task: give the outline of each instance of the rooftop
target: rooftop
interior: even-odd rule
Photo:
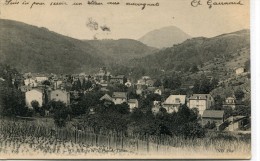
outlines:
[[[165,100],[164,104],[180,104],[180,103],[184,104],[186,100],[186,95],[171,95]]]
[[[135,99],[130,99],[129,98],[128,103],[135,103],[139,100]]]
[[[111,77],[111,79],[122,79],[126,77],[123,75],[119,75],[117,76]]]
[[[203,113],[202,118],[223,118],[224,114],[224,111],[222,110],[205,110]]]
[[[114,92],[112,96],[114,98],[127,98],[127,93],[125,92]]]
[[[191,95],[192,96],[188,99],[206,99],[211,97],[211,95],[209,94],[195,94]]]
[[[101,100],[112,101],[112,98],[107,94],[106,94],[99,99]]]

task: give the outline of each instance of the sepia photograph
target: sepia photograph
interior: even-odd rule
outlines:
[[[251,54],[250,0],[114,0],[1,0],[0,7],[0,159],[251,159],[251,108]]]

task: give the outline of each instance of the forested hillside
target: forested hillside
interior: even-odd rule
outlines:
[[[65,73],[69,73],[85,71],[90,71],[94,68],[97,68],[104,65],[102,56],[104,55],[87,43],[52,32],[45,28],[40,28],[19,22],[0,19],[0,33],[1,37],[0,44],[0,63],[4,63],[14,67],[22,72],[32,72]]]
[[[111,57],[113,58],[113,63],[117,62],[115,63],[123,64],[134,58],[139,58],[152,54],[157,51],[158,51],[158,49],[151,47],[148,46],[136,40],[128,39],[121,39],[117,40],[86,40],[85,42],[91,45],[104,54],[104,56]]]
[[[206,38],[202,37],[189,39],[182,43],[166,49],[158,51],[157,53],[145,57],[140,59],[136,59],[130,64],[133,66],[139,66],[150,70],[154,69],[158,69],[166,71],[174,70],[179,71],[189,71],[194,65],[199,67],[204,65],[203,64],[213,60],[217,58],[221,59],[224,61],[228,61],[235,57],[235,55],[241,50],[245,48],[250,48],[250,42],[249,29],[240,31],[228,34],[224,34],[216,37],[210,38]],[[247,54],[248,58],[249,58],[249,53]]]

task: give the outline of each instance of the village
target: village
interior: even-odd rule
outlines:
[[[201,3],[196,10],[197,2],[188,3],[179,1],[160,0],[160,2],[133,2],[89,0],[85,2],[52,1],[48,2],[24,2],[17,4],[12,0],[7,0],[1,13],[0,26],[0,152],[0,159],[150,159],[247,159],[251,157],[254,145],[254,112],[256,87],[255,82],[255,59],[251,59],[254,53],[252,49],[252,29],[250,21],[250,3],[244,0],[243,5],[231,4],[225,5]],[[19,11],[20,5],[26,7]],[[17,9],[17,13],[12,9]]]
[[[106,67],[102,67],[94,75],[88,75],[84,73],[68,75],[45,74],[33,73],[24,73],[22,79],[17,80],[13,79],[12,82],[21,82],[17,87],[24,95],[26,105],[27,109],[36,110],[33,108],[42,109],[42,113],[41,116],[48,117],[51,110],[43,107],[52,101],[58,101],[64,103],[69,108],[74,108],[79,102],[79,98],[87,94],[98,92],[100,97],[96,99],[105,103],[112,103],[116,105],[126,104],[128,107],[130,112],[132,112],[136,109],[140,109],[145,113],[148,109],[155,115],[162,112],[170,114],[175,112],[176,113],[181,106],[185,105],[197,114],[199,122],[202,126],[213,130],[238,131],[243,131],[243,129],[250,129],[250,117],[240,113],[236,114],[231,114],[229,110],[234,111],[237,107],[244,108],[241,102],[233,96],[226,97],[221,104],[222,108],[214,109],[215,104],[218,104],[210,93],[194,93],[187,95],[179,93],[180,94],[164,94],[168,89],[164,88],[162,84],[156,80],[148,76],[144,76],[135,82],[123,75],[112,76]],[[95,114],[95,105],[80,113],[80,115],[86,113]],[[245,75],[244,68],[238,68],[234,71],[236,75]],[[184,84],[182,88],[192,89],[194,85],[190,84]],[[141,108],[141,106],[152,106],[148,108]],[[223,109],[228,109],[229,113],[228,113]]]

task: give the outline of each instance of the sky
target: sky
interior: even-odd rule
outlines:
[[[201,5],[197,7],[192,7],[191,4],[192,0],[117,0],[121,3],[118,6],[106,5],[109,0],[96,0],[97,2],[101,2],[105,5],[100,6],[86,5],[87,0],[52,0],[56,2],[65,2],[70,5],[62,6],[49,6],[50,0],[26,0],[30,4],[26,5],[21,4],[24,0],[11,0],[14,2],[19,1],[19,5],[5,5],[5,0],[1,0],[0,13],[0,18],[20,21],[28,24],[47,28],[52,31],[68,36],[79,39],[93,39],[94,37],[100,39],[118,39],[123,38],[138,39],[148,32],[157,29],[168,26],[176,26],[193,37],[200,37],[198,36],[211,37],[222,34],[250,28],[249,17],[250,12],[249,7],[250,7],[249,0],[241,0],[242,5],[218,6],[213,6],[210,10],[206,0],[201,0]],[[142,11],[141,6],[126,6],[125,2],[148,3],[154,3],[158,2],[160,6],[146,6]],[[37,6],[35,5],[30,9],[31,4],[34,2],[45,2],[45,6]],[[91,28],[89,24],[93,24],[94,21],[98,24],[98,30]],[[239,0],[211,0],[214,2],[221,2],[219,1],[230,2],[234,1],[238,2]],[[72,2],[82,2],[83,6],[72,6]],[[100,27],[105,27],[109,30],[102,31]]]

